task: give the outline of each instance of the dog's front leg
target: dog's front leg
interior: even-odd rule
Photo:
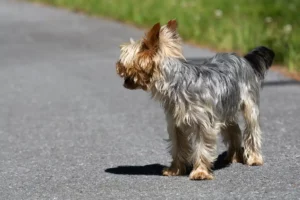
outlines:
[[[186,169],[187,161],[189,150],[189,145],[188,140],[186,136],[180,129],[180,128],[175,126],[173,120],[171,119],[167,119],[168,127],[168,131],[170,139],[171,144],[170,149],[170,154],[172,155],[172,159],[171,166],[169,167],[164,168],[162,172],[164,176],[174,176],[183,175],[186,173]]]
[[[216,142],[218,131],[216,128],[211,127],[207,128],[203,126],[200,127],[195,129],[196,131],[192,135],[192,155],[191,159],[193,164],[193,169],[189,176],[190,180],[209,180],[213,179],[213,176],[211,168],[214,161],[216,157]]]

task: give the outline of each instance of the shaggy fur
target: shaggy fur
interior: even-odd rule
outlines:
[[[154,25],[150,31],[139,41],[130,40],[130,44],[121,46],[121,55],[117,65],[117,73],[124,78],[124,87],[131,89],[142,89],[151,93],[153,98],[161,103],[166,115],[167,127],[171,143],[170,153],[173,159],[171,166],[163,170],[163,175],[171,176],[185,174],[188,166],[194,166],[189,177],[194,180],[213,179],[211,167],[217,156],[216,145],[217,136],[220,132],[228,149],[226,160],[230,162],[242,162],[248,165],[263,165],[263,159],[261,153],[261,132],[259,122],[259,97],[261,82],[264,78],[264,74],[271,65],[275,55],[273,51],[265,47],[257,47],[243,58],[232,53],[220,53],[198,65],[187,62],[183,57],[181,39],[177,31],[177,22],[173,19],[165,25],[161,27],[159,23]],[[240,112],[244,115],[245,127],[243,137],[239,128],[237,117]],[[245,145],[242,150],[242,141]]]

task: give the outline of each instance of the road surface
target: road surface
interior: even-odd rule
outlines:
[[[215,171],[215,181],[190,181],[187,176],[177,177],[164,177],[159,175],[162,167],[170,163],[171,159],[167,152],[167,135],[163,112],[158,104],[149,99],[149,95],[141,91],[130,91],[123,88],[121,79],[116,75],[115,64],[119,55],[119,45],[132,37],[136,39],[142,37],[143,31],[115,22],[74,13],[64,10],[13,0],[0,0],[0,200],[40,200],[44,199],[59,200],[74,199],[89,200],[104,199],[278,199],[300,199],[300,84],[271,71],[268,74],[261,97],[261,121],[263,133],[263,153],[266,163],[261,167],[248,167],[241,164],[234,164]],[[213,55],[211,51],[200,49],[186,45],[183,52],[188,59],[197,60]],[[221,144],[218,151],[222,154],[225,149]]]

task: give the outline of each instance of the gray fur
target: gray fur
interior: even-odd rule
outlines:
[[[241,94],[249,93],[254,101],[257,102],[259,98],[260,80],[255,76],[254,71],[246,60],[233,54],[217,54],[217,55],[209,59],[204,63],[200,65],[191,64],[183,60],[168,58],[162,61],[162,69],[164,78],[164,82],[169,84],[168,91],[170,93],[169,97],[175,104],[176,101],[195,102],[199,101],[202,104],[211,107],[213,112],[220,121],[225,121],[229,118],[234,118],[241,104],[242,99]]]
[[[237,118],[239,111],[243,112],[246,124],[246,128],[244,132],[244,141],[245,149],[244,154],[245,162],[250,165],[262,164],[262,158],[260,150],[261,146],[261,133],[259,123],[259,98],[262,76],[272,63],[274,56],[268,57],[270,50],[262,53],[258,47],[255,51],[251,52],[251,59],[247,61],[247,57],[241,57],[231,53],[220,53],[198,65],[190,63],[182,59],[167,57],[161,60],[159,65],[161,70],[161,77],[154,81],[154,86],[152,90],[153,97],[161,102],[165,109],[169,130],[175,130],[175,126],[189,138],[190,148],[189,158],[180,161],[181,155],[186,155],[186,149],[179,149],[178,144],[178,131],[169,131],[172,142],[171,150],[173,158],[176,162],[189,163],[194,164],[194,170],[189,177],[195,178],[198,167],[210,169],[210,165],[216,157],[216,136],[221,131],[225,141],[229,146],[229,155],[234,156],[241,151],[241,138]],[[253,68],[253,63],[261,65]],[[257,69],[265,69],[258,72]],[[231,132],[236,130],[236,134]]]

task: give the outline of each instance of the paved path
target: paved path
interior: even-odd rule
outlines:
[[[164,140],[167,136],[163,113],[158,104],[151,101],[143,91],[130,91],[123,89],[121,80],[116,76],[114,64],[119,56],[118,44],[128,41],[129,37],[139,38],[144,32],[115,22],[87,17],[62,10],[10,0],[0,0],[0,200],[79,199],[83,200],[110,199],[287,199],[300,199],[300,85],[273,72],[269,72],[261,100],[261,121],[264,134],[263,152],[266,164],[262,167],[248,167],[237,163],[215,171],[216,180],[212,181],[189,181],[187,177],[163,177],[158,175],[163,165],[168,165],[171,159],[166,150],[167,144]],[[185,46],[185,55],[192,60],[214,54],[212,52]],[[220,145],[219,153],[224,152],[224,147]]]

